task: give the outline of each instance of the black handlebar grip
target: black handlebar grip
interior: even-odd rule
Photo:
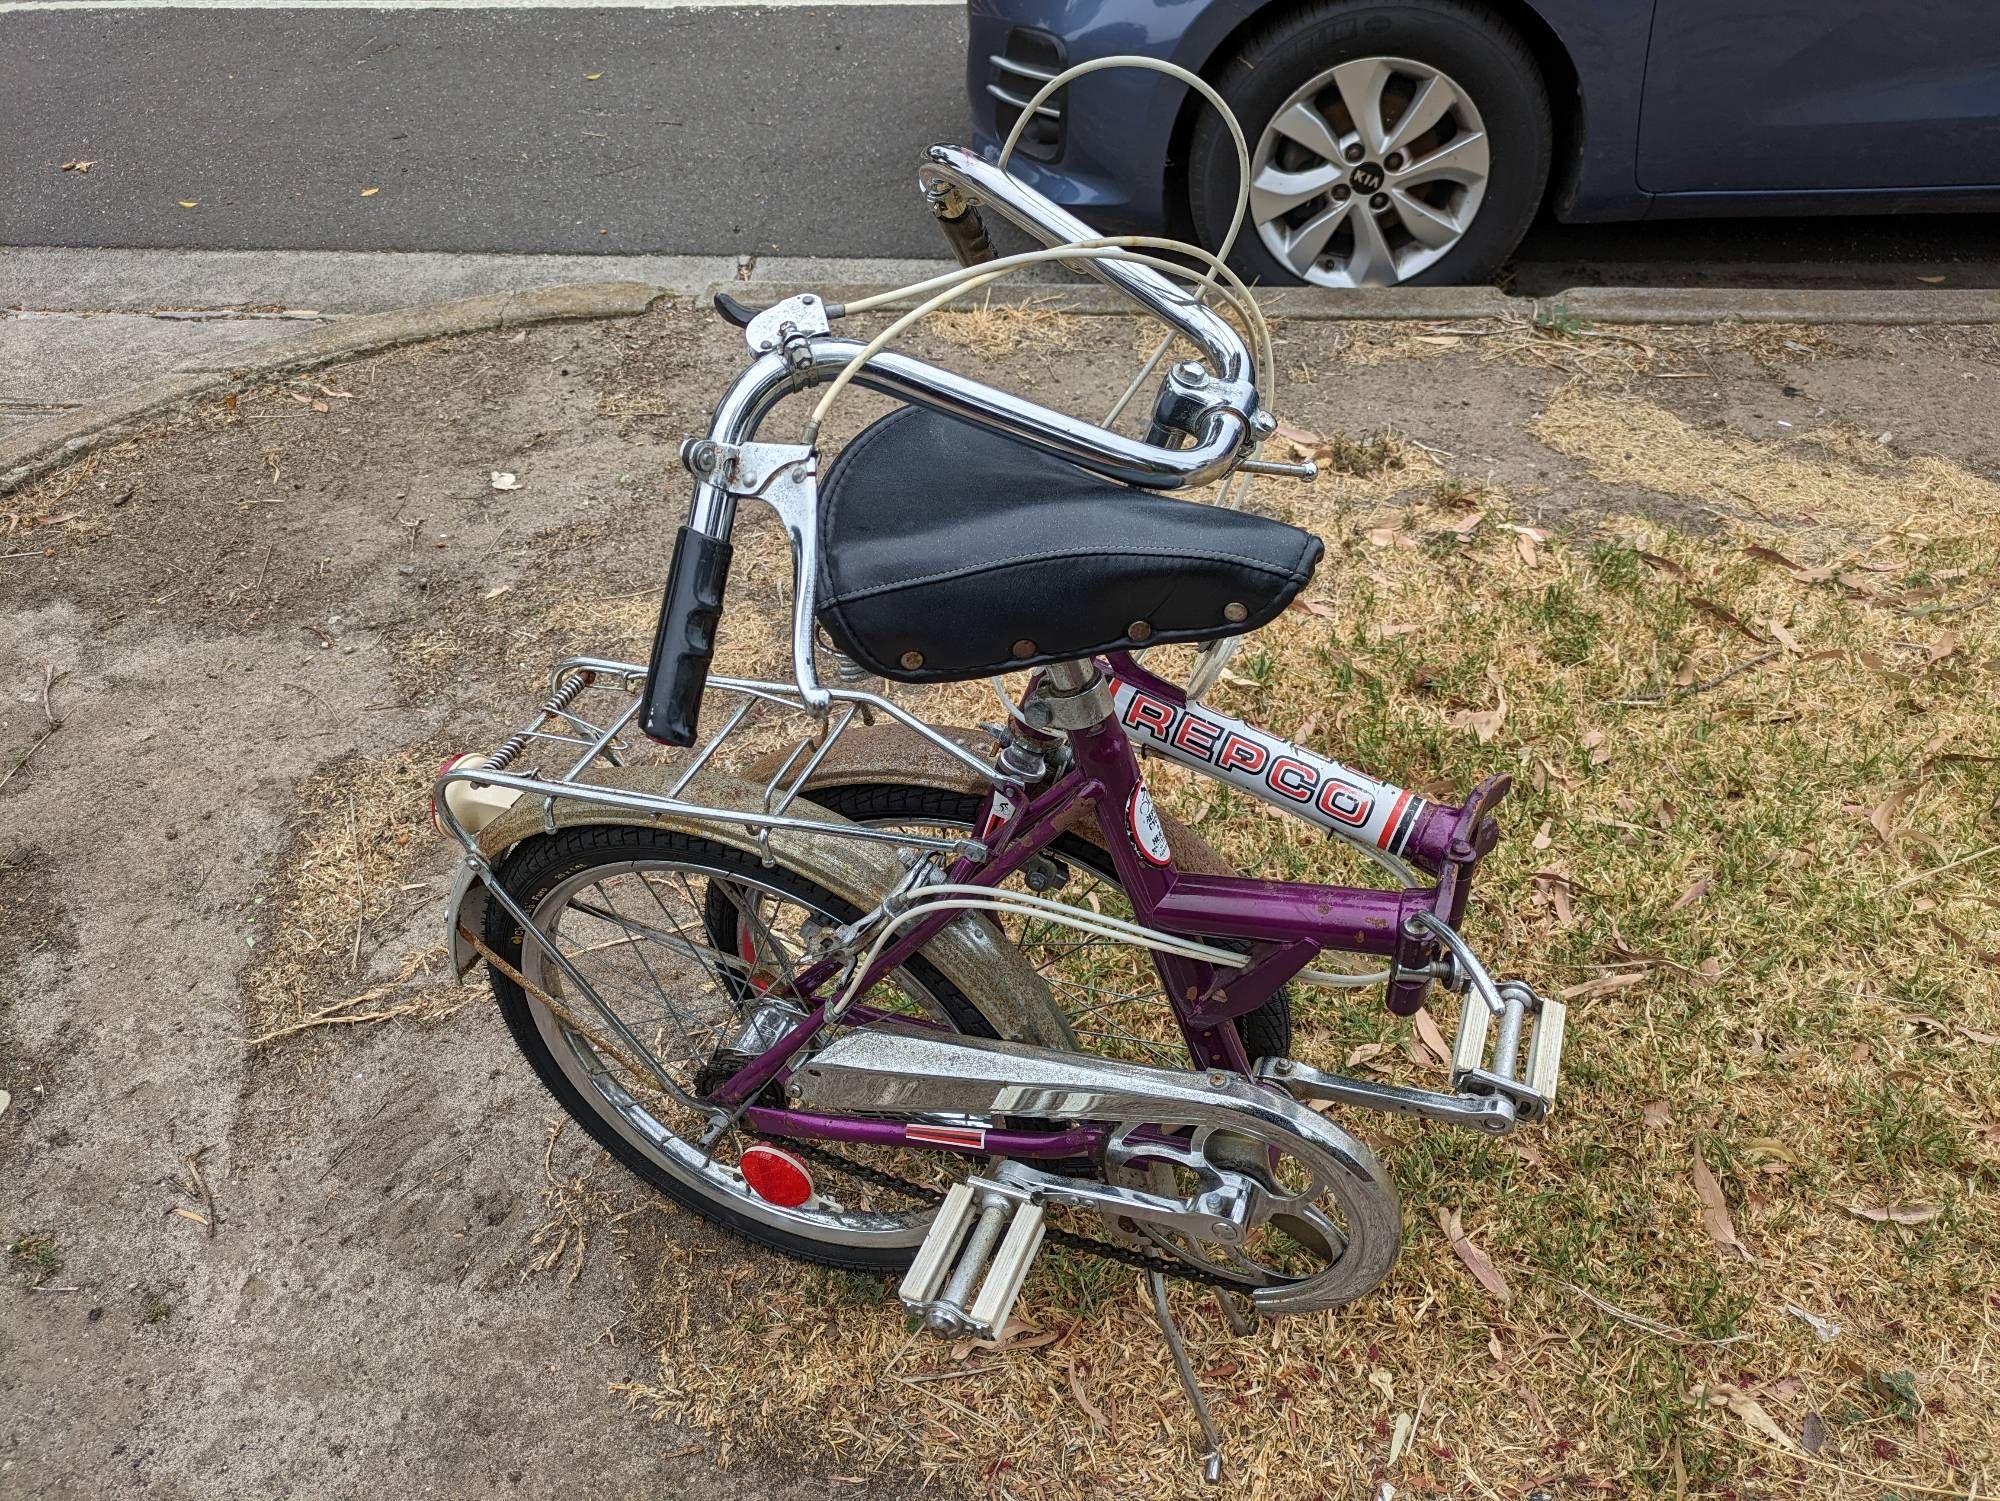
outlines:
[[[969,267],[993,260],[996,254],[978,209],[969,205],[956,217],[939,216],[938,221],[960,265]]]
[[[669,745],[685,747],[693,743],[733,552],[732,544],[682,526],[677,535],[649,668],[640,723],[647,736]]]

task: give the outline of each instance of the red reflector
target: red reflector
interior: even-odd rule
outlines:
[[[791,1153],[768,1143],[756,1142],[745,1148],[738,1164],[744,1180],[758,1197],[778,1207],[793,1208],[801,1207],[813,1197],[812,1183],[804,1163]]]

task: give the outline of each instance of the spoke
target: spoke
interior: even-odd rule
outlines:
[[[1342,220],[1348,218],[1354,199],[1335,203],[1290,233],[1283,251],[1284,257],[1291,269],[1302,277],[1307,275],[1319,259]],[[1356,222],[1367,217],[1365,213],[1357,217]]]
[[[685,1019],[681,1017],[665,986],[662,985],[645,951],[645,945],[637,945],[634,949],[665,1010],[672,1014],[685,1042],[688,1038],[689,1028]],[[622,927],[622,917],[617,911],[615,904],[601,880],[594,883],[591,889],[595,890],[613,915],[612,920]],[[667,915],[662,905],[663,916]],[[656,1065],[658,1060],[655,1054]]]
[[[1382,95],[1393,70],[1383,59],[1363,59],[1340,65],[1333,70],[1335,85],[1353,120],[1364,147],[1370,155],[1379,156],[1386,150],[1386,134],[1382,119]]]
[[[1354,285],[1393,286],[1400,280],[1393,253],[1382,228],[1374,213],[1366,209],[1352,216],[1354,232],[1354,248],[1347,262],[1347,275]]]
[[[1397,188],[1390,190],[1392,204],[1400,220],[1415,240],[1430,248],[1440,248],[1454,242],[1463,232],[1455,217]]]
[[[736,910],[740,919],[750,927],[753,946],[761,958],[767,950],[774,952],[784,967],[783,980],[788,993],[797,995],[796,971],[786,946],[763,920],[757,910],[761,903],[754,897],[746,904],[734,886],[726,884],[722,887],[724,896]]]
[[[1422,83],[1384,142],[1384,152],[1390,152],[1403,149],[1435,126],[1458,101],[1456,90],[1443,76],[1434,75]]]
[[[1408,166],[1394,178],[1399,186],[1406,187],[1442,180],[1473,186],[1484,182],[1489,173],[1490,153],[1487,138],[1483,132],[1470,132],[1456,137],[1437,150]]]
[[[1328,122],[1309,102],[1301,101],[1286,109],[1271,122],[1271,129],[1304,147],[1330,163],[1341,161],[1341,147]]]
[[[1276,219],[1305,202],[1327,191],[1341,179],[1342,169],[1328,163],[1296,172],[1288,172],[1268,165],[1258,171],[1252,181],[1250,211],[1253,219],[1259,223]]]
[[[572,959],[603,949],[637,942],[645,938],[706,966],[712,961],[739,971],[748,971],[749,967],[739,958],[721,953],[708,945],[698,945],[686,939],[624,916],[620,913],[572,898],[570,909],[620,927],[628,936],[571,953]]]

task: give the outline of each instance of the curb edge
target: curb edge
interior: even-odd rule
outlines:
[[[251,349],[242,362],[226,369],[173,375],[140,385],[0,438],[0,497],[80,456],[133,436],[136,429],[208,397],[229,395],[283,374],[322,367],[390,349],[461,335],[551,322],[639,316],[674,292],[635,280],[569,284],[475,297],[360,316]]]

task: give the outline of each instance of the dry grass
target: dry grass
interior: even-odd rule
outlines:
[[[1419,449],[1313,487],[1260,485],[1257,498],[1325,535],[1330,558],[1307,600],[1247,644],[1219,698],[1223,706],[1434,793],[1456,792],[1495,768],[1517,774],[1506,842],[1482,875],[1473,938],[1506,970],[1575,996],[1565,1096],[1552,1123],[1499,1143],[1380,1117],[1343,1116],[1390,1160],[1405,1196],[1408,1249],[1385,1288],[1356,1306],[1229,1340],[1205,1299],[1177,1296],[1231,1450],[1233,1494],[1363,1496],[1386,1477],[1405,1495],[1965,1496],[2000,1484],[1999,1306],[2000,930],[1991,877],[2000,867],[2000,504],[1991,483],[1850,434],[1773,444],[1692,428],[1661,408],[1577,384],[1550,402],[1535,435],[1606,480],[1712,509],[1722,529],[1702,536],[1634,518],[1587,542],[1550,537]],[[691,1417],[719,1435],[724,1457],[807,1456],[816,1475],[867,1495],[880,1476],[911,1474],[956,1493],[1049,1498],[1197,1495],[1195,1432],[1131,1272],[1056,1251],[1042,1258],[1021,1308],[1036,1334],[1007,1350],[958,1349],[910,1333],[887,1285],[754,1254],[720,1257],[676,1243],[637,1274],[645,1339],[662,1341],[658,1374],[619,1389],[636,1409]],[[250,1000],[258,1032],[346,1014],[388,979],[351,964],[352,931],[391,917],[436,748],[335,769],[301,798],[310,814]],[[1352,879],[1355,867],[1313,832],[1213,785],[1151,770],[1163,801],[1248,869],[1291,879]],[[1298,1052],[1311,1062],[1435,1085],[1438,1077],[1374,1003],[1310,997],[1300,1003]],[[1702,352],[1673,332],[1601,340],[1556,327],[1491,336],[1480,352],[1594,377]],[[755,602],[777,600],[788,566],[780,547],[743,533],[720,663],[783,673],[783,646]],[[546,1166],[548,1213],[529,1262],[574,1277],[599,1226],[629,1213],[593,1180]],[[657,603],[570,595],[536,616],[536,627],[643,654]],[[1450,1209],[1512,1288],[1500,1303],[1469,1278],[1436,1225]],[[984,685],[958,685],[910,700],[947,723],[992,716]],[[1477,342],[1468,334],[1403,328],[1380,338],[1381,357],[1420,358]],[[1713,1174],[1740,1253],[1705,1227],[1695,1161]],[[1713,350],[1803,359],[1774,329]]]
[[[1406,1494],[1957,1495],[1998,1482],[1993,1289],[2000,1281],[1991,1205],[2000,1180],[2000,927],[1990,893],[2000,785],[2000,607],[1977,602],[2000,569],[2000,540],[1979,482],[1947,466],[1699,435],[1635,404],[1606,411],[1578,396],[1553,406],[1541,436],[1604,473],[1722,505],[1740,479],[1766,499],[1729,536],[1698,537],[1633,520],[1622,540],[1577,547],[1515,523],[1498,495],[1460,490],[1406,510],[1339,516],[1319,591],[1240,655],[1224,705],[1440,792],[1497,768],[1518,773],[1507,842],[1485,872],[1474,935],[1505,969],[1576,996],[1564,1101],[1553,1123],[1499,1143],[1397,1121],[1349,1117],[1392,1161],[1406,1198],[1409,1247],[1387,1286],[1359,1305],[1230,1342],[1204,1302],[1183,1294],[1197,1359],[1218,1401],[1242,1495],[1360,1495],[1387,1476]],[[884,1469],[977,1494],[1060,1497],[1195,1494],[1195,1438],[1130,1273],[1051,1253],[1032,1280],[1021,1310],[1053,1343],[963,1354],[909,1333],[885,1285],[762,1259],[739,1280],[670,1256],[650,1294],[666,1339],[658,1380],[623,1389],[635,1405],[694,1417],[736,1453],[811,1450],[864,1489]],[[1336,878],[1346,869],[1323,840],[1207,784],[1164,787],[1176,810],[1246,866],[1274,876]],[[1372,1067],[1399,1059],[1400,1026],[1368,1004],[1314,998],[1302,1005],[1300,1054],[1324,1065],[1380,1045]],[[1452,1209],[1513,1289],[1501,1304],[1468,1278],[1434,1223]],[[1695,1184],[1697,1153],[1718,1182],[1743,1255],[1710,1237]],[[1798,538],[1806,530],[1860,560],[1832,572]],[[1792,1307],[1841,1327],[1827,1342]]]
[[[932,315],[920,325],[925,335],[990,359],[1033,352],[1052,352],[1076,348],[1084,339],[1085,329],[1097,320],[1064,311],[1058,298],[994,305],[989,301]]]
[[[418,865],[434,869],[435,837],[425,814],[427,786],[443,751],[430,741],[375,759],[347,758],[320,772],[300,789],[301,824],[283,874],[263,900],[274,916],[244,983],[246,1019],[252,1046],[268,1045],[306,1033],[399,1018],[440,1019],[458,1009],[474,993],[455,985],[441,945],[410,954],[385,950],[385,941],[400,940],[413,893],[402,888]],[[427,881],[421,899],[431,899]]]

